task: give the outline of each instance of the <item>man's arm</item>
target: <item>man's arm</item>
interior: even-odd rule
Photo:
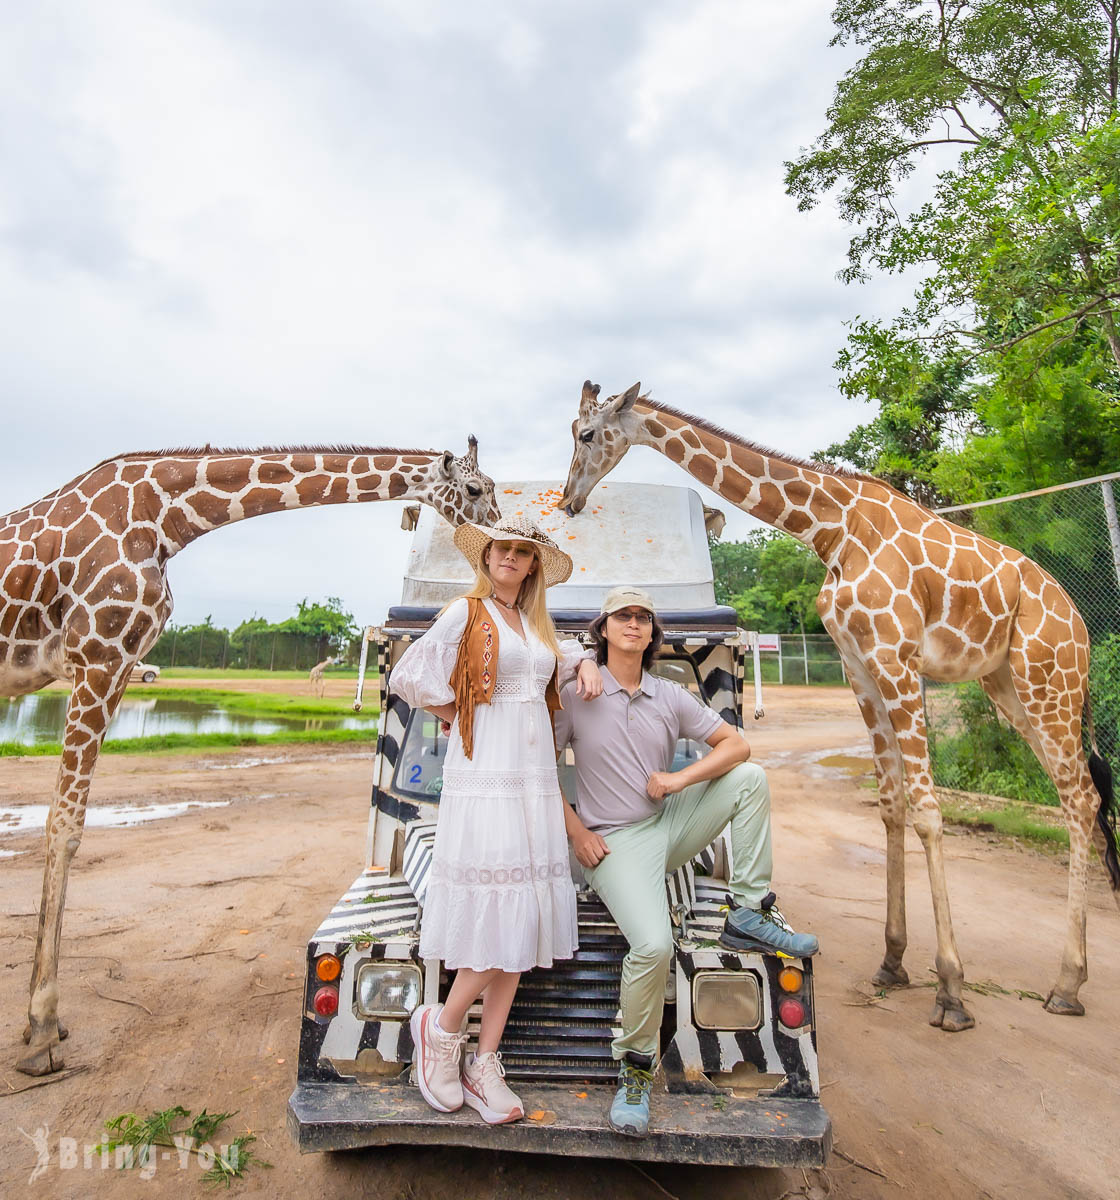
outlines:
[[[660,800],[666,796],[675,794],[693,784],[707,781],[725,775],[732,767],[749,760],[751,752],[749,742],[726,722],[722,722],[705,740],[712,749],[709,754],[677,772],[653,772],[647,784],[647,793],[651,799]]]
[[[602,836],[587,829],[573,807],[565,798],[563,804],[566,835],[571,842],[578,861],[584,866],[590,868],[596,866],[610,850]],[[553,714],[555,741],[559,757],[572,742],[574,725],[570,708],[562,707]],[[562,698],[570,699],[573,691],[578,692],[578,687],[568,683],[562,691]]]

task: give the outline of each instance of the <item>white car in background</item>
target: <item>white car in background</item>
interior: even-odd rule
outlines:
[[[141,662],[135,665],[132,670],[129,682],[134,683],[141,682],[147,684],[155,682],[159,677],[161,670],[159,666]]]

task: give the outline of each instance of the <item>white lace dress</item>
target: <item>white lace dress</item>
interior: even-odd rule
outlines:
[[[545,701],[545,688],[556,666],[556,657],[533,633],[523,612],[524,640],[499,615],[492,599],[486,605],[500,637],[497,673],[491,704],[474,707],[473,758],[465,757],[456,718],[450,732],[420,944],[421,957],[442,959],[446,968],[497,969],[518,973],[572,956],[578,944],[575,890],[572,882],[550,716]],[[439,706],[455,701],[450,683],[469,609],[466,599],[454,601],[422,638],[409,647],[393,670],[389,687],[413,707]],[[584,652],[577,641],[561,643],[560,687],[573,678]]]

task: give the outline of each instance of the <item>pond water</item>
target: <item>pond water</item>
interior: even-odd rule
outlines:
[[[375,729],[375,723],[368,717],[258,717],[248,714],[226,712],[215,704],[158,698],[132,699],[125,696],[110,725],[107,738],[111,740],[179,733],[210,733],[265,734],[344,729]],[[68,695],[62,692],[47,692],[18,698],[9,702],[0,701],[0,740],[31,745],[61,741]]]

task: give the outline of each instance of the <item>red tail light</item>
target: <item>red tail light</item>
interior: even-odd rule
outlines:
[[[782,1024],[789,1028],[797,1028],[803,1026],[806,1022],[806,1008],[800,1001],[790,998],[785,998],[778,1004],[778,1016]]]
[[[313,997],[313,1006],[317,1014],[324,1016],[333,1016],[338,1010],[338,993],[336,989],[331,987],[320,987]]]

